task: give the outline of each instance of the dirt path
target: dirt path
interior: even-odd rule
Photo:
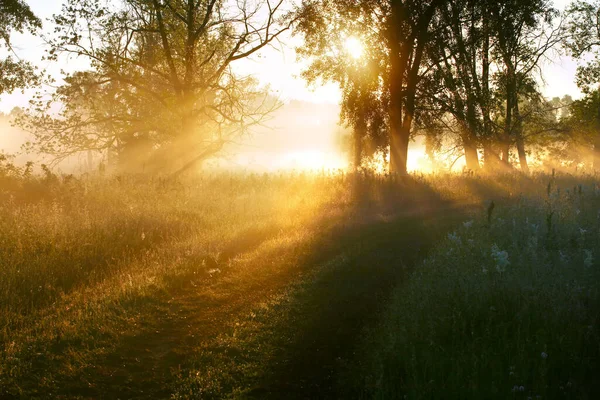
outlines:
[[[400,281],[440,234],[459,217],[454,213],[449,219],[446,207],[422,210],[391,218],[380,217],[350,225],[341,225],[337,220],[317,228],[311,238],[285,231],[228,251],[228,258],[202,274],[181,278],[173,288],[143,301],[144,315],[139,316],[142,326],[137,335],[124,337],[106,354],[69,382],[58,383],[58,397],[141,399],[180,398],[338,398],[346,389],[340,379],[355,369],[354,349],[365,329],[375,323],[391,289]],[[353,397],[356,393],[344,393],[344,397]]]

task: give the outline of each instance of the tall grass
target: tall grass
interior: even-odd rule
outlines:
[[[400,287],[381,331],[367,348],[374,357],[369,393],[381,397],[409,394],[415,397],[438,396],[440,388],[463,393],[504,395],[524,386],[523,393],[548,394],[559,381],[552,368],[574,366],[573,379],[560,382],[578,393],[590,393],[588,374],[597,354],[597,346],[588,358],[560,356],[553,333],[565,328],[562,343],[574,352],[596,340],[598,232],[597,200],[593,178],[556,177],[547,195],[550,177],[506,175],[491,179],[469,175],[416,175],[411,178],[314,174],[216,174],[177,182],[133,176],[113,177],[57,177],[48,171],[40,178],[27,171],[0,172],[0,396],[44,397],[70,379],[81,382],[96,379],[83,374],[109,355],[122,350],[123,337],[134,337],[153,324],[147,318],[158,315],[175,294],[203,279],[216,276],[238,257],[252,255],[239,263],[245,270],[226,281],[220,290],[234,290],[243,285],[233,279],[251,279],[252,274],[276,274],[277,266],[294,266],[298,248],[307,253],[313,240],[333,230],[356,229],[373,221],[402,221],[402,215],[421,215],[443,204],[477,210],[473,223],[461,227],[439,246],[407,286]],[[485,209],[492,198],[496,205],[491,226],[486,226]],[[508,369],[514,379],[503,380],[490,373]],[[506,344],[486,349],[487,335]],[[288,245],[280,259],[275,247]],[[271,254],[268,266],[263,265],[263,254]],[[488,392],[490,375],[497,390]],[[507,348],[513,358],[505,360]]]
[[[438,244],[406,283],[397,288],[381,325],[368,336],[363,349],[369,366],[368,377],[360,390],[368,398],[497,398],[550,399],[567,398],[588,399],[599,398],[600,340],[600,200],[596,180],[589,178],[538,176],[513,182],[511,197],[496,198],[489,224],[482,209]]]

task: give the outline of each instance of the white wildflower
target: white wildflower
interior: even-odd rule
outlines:
[[[548,354],[546,352],[542,352],[541,354],[541,358],[543,359],[547,359],[548,358]]]
[[[494,260],[496,264],[496,270],[500,273],[505,272],[507,266],[510,264],[508,252],[504,250],[500,250],[496,244],[492,245],[492,250],[491,255]]]
[[[473,220],[468,220],[470,221],[463,222],[463,226],[468,229],[471,228],[474,222]]]
[[[488,271],[486,266],[483,266],[482,269],[483,274],[487,274]]]
[[[142,232],[141,235],[141,240],[144,241],[146,237],[146,236],[144,232]]]
[[[451,232],[453,233],[449,233],[448,236],[447,236],[450,241],[457,245],[461,245],[462,244],[462,240],[461,239],[456,233],[457,232]]]
[[[584,252],[585,253],[584,264],[585,267],[591,267],[593,263],[593,254],[591,250],[589,250],[585,249]]]
[[[564,251],[559,251],[560,259],[562,263],[568,263],[569,259],[568,255],[564,253],[562,252]]]
[[[579,228],[580,233],[582,236],[586,234],[584,233],[587,233],[587,230],[582,228]]]

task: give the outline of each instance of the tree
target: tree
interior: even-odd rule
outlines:
[[[573,57],[581,61],[577,71],[577,84],[587,96],[587,100],[583,103],[578,103],[580,109],[587,110],[584,114],[589,116],[591,106],[596,105],[595,120],[594,158],[593,169],[600,172],[600,102],[592,100],[598,96],[597,92],[600,85],[600,2],[596,0],[588,2],[577,0],[570,5],[567,10],[568,19],[567,26],[568,35],[564,39],[563,44]],[[586,62],[586,56],[594,57]],[[577,105],[574,110],[578,109]]]
[[[323,79],[339,83],[343,92],[342,116],[346,121],[362,123],[366,126],[365,132],[374,132],[384,127],[387,131],[386,140],[390,150],[389,171],[405,175],[409,140],[417,107],[417,93],[423,76],[425,51],[431,40],[430,33],[431,23],[437,10],[444,1],[440,0],[419,1],[415,0],[360,1],[306,0],[298,14],[300,20],[298,31],[304,36],[305,42],[299,51],[300,56],[311,60],[305,76],[310,80]],[[365,51],[361,64],[365,71],[361,76],[353,74],[352,65],[342,51],[344,41],[351,37],[357,37],[363,44]],[[360,136],[361,129],[354,129]],[[360,81],[362,75],[367,81]]]
[[[298,13],[298,23],[295,32],[303,36],[304,42],[297,50],[299,57],[310,60],[310,66],[303,71],[302,75],[309,84],[317,84],[323,81],[331,81],[340,84],[342,96],[340,120],[352,128],[354,157],[353,162],[355,168],[360,168],[363,159],[379,150],[386,150],[389,143],[388,136],[388,117],[385,111],[388,107],[388,93],[380,79],[387,67],[387,57],[385,53],[385,46],[381,44],[380,32],[372,30],[361,30],[361,26],[375,26],[382,17],[380,8],[372,2],[332,1],[304,1]],[[362,47],[362,52],[353,56],[347,47],[348,41]]]
[[[522,171],[529,172],[522,129],[523,121],[519,108],[519,94],[532,87],[531,75],[540,65],[540,60],[562,40],[562,25],[553,26],[553,21],[557,14],[556,10],[552,8],[547,0],[509,0],[507,1],[492,1],[488,2],[489,11],[492,16],[493,27],[496,37],[495,54],[501,66],[499,77],[504,94],[505,105],[504,126],[502,138],[502,159],[507,166],[509,162],[509,151],[513,136],[515,141]]]
[[[266,89],[257,87],[257,82],[234,68],[236,62],[251,56],[275,41],[290,28],[292,21],[283,9],[284,0],[261,0],[238,2],[225,2],[217,0],[126,0],[116,5],[93,0],[68,0],[61,13],[54,17],[56,26],[55,35],[48,40],[50,59],[73,56],[87,59],[90,69],[66,75],[63,84],[54,94],[50,102],[39,102],[22,124],[36,136],[33,148],[53,155],[58,159],[83,150],[92,149],[116,155],[122,166],[176,171],[180,173],[222,150],[224,146],[248,131],[251,126],[261,123],[276,106]],[[56,103],[63,105],[59,116],[50,115],[49,110]]]
[[[23,0],[2,0],[0,3],[0,49],[5,48],[11,54],[4,59],[0,59],[0,94],[5,93],[9,93],[18,88],[24,87],[35,82],[37,77],[34,69],[30,63],[19,59],[11,43],[11,33],[15,31],[21,33],[27,31],[34,34],[41,26],[41,21],[33,13],[28,5]]]
[[[486,63],[482,51],[485,25],[482,19],[483,14],[480,2],[456,0],[445,3],[436,22],[436,39],[429,47],[429,57],[433,70],[428,80],[430,84],[427,96],[430,100],[432,109],[437,109],[436,119],[445,121],[444,125],[448,124],[446,114],[451,114],[456,126],[444,131],[457,131],[463,149],[467,167],[473,171],[479,170],[478,147],[483,135],[483,119],[485,107],[485,97],[482,91],[482,80],[485,79]],[[428,125],[427,130],[433,129]]]
[[[568,112],[561,120],[561,125],[563,130],[562,134],[554,144],[553,151],[564,160],[576,165],[578,164],[591,165],[594,171],[599,171],[598,166],[600,162],[598,158],[598,149],[600,146],[600,140],[598,118],[598,111],[600,108],[600,90],[590,91],[581,99],[570,102],[567,107]]]

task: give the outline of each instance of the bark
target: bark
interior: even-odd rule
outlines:
[[[489,143],[483,145],[484,153],[484,169],[489,172],[496,170],[502,165],[502,161],[499,156],[491,147]]]
[[[391,55],[390,88],[390,160],[389,169],[391,173],[397,173],[403,175],[407,173],[407,163],[408,146],[416,104],[416,96],[419,79],[419,72],[423,55],[429,34],[428,29],[436,9],[439,5],[440,0],[434,0],[413,25],[413,31],[409,37],[405,37],[398,28],[412,16],[404,15],[407,11],[402,3],[397,0],[392,2],[392,15],[390,28],[390,51]]]
[[[366,127],[363,119],[356,124],[353,134],[354,144],[354,154],[353,167],[355,172],[359,172],[358,171],[362,163],[363,150],[363,146],[362,142],[366,134]]]
[[[594,145],[594,154],[593,167],[594,171],[600,173],[600,133],[599,131],[596,135]]]
[[[408,117],[405,117],[402,125],[398,128],[393,127],[392,130],[390,140],[390,172],[396,173],[402,175],[407,174],[407,159],[411,125],[412,125],[412,119]]]
[[[389,169],[390,173],[395,173],[406,174],[406,163],[402,158],[402,137],[405,133],[402,128],[403,124],[403,94],[402,92],[406,69],[408,62],[408,56],[410,52],[408,41],[399,37],[397,29],[401,24],[403,17],[403,11],[401,7],[397,2],[393,2],[390,32],[390,51],[391,55],[390,84],[390,108],[389,112],[390,122],[390,154]]]
[[[504,164],[509,165],[509,157],[512,126],[513,106],[513,94],[514,92],[513,75],[509,67],[508,77],[507,78],[508,80],[506,88],[506,102],[505,119],[505,123],[501,145],[501,158]]]
[[[499,163],[498,155],[489,147],[489,142],[492,138],[492,127],[489,104],[490,98],[490,60],[489,56],[490,50],[490,38],[486,17],[483,21],[484,26],[483,31],[485,36],[483,41],[482,68],[482,73],[481,84],[482,90],[481,107],[483,122],[484,162],[484,169],[490,171],[496,168]]]
[[[474,141],[471,133],[467,131],[463,133],[462,138],[463,144],[466,163],[467,168],[473,171],[478,171],[480,167],[479,165],[479,161],[477,145],[476,141]]]
[[[600,105],[599,105],[597,110],[597,114],[596,118],[597,122],[597,130],[594,142],[593,165],[593,170],[597,172],[600,172]]]
[[[521,171],[525,173],[529,173],[529,170],[525,148],[522,125],[519,108],[518,101],[515,101],[514,104],[515,129],[514,128],[515,133],[516,145],[518,153]]]

